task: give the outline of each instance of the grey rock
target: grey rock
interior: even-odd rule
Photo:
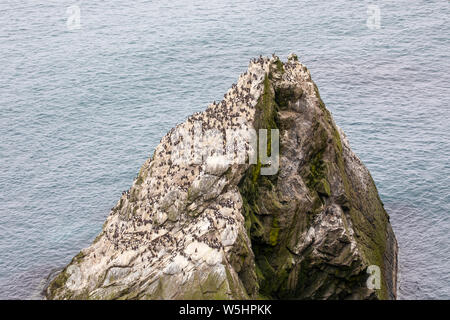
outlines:
[[[53,280],[46,289],[46,299],[244,299],[253,298],[316,299],[396,299],[397,242],[370,173],[350,148],[348,140],[323,103],[307,68],[299,62],[296,55],[291,54],[285,64],[276,57],[252,60],[247,70],[219,104],[211,104],[204,112],[194,114],[185,122],[176,126],[161,141],[152,157],[146,161],[129,191],[122,196],[107,218],[102,231],[90,246],[79,253]],[[260,165],[228,163],[219,157],[202,159],[193,163],[172,161],[177,148],[176,136],[183,131],[193,132],[195,121],[202,121],[205,126],[221,131],[243,129],[280,129],[279,171],[276,175],[262,176]],[[369,265],[377,265],[381,271],[381,289],[370,289],[366,284]]]

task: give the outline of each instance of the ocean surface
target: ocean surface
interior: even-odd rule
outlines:
[[[294,51],[310,70],[324,101],[348,136],[353,149],[371,171],[391,220],[400,248],[399,299],[450,299],[450,4],[449,0],[345,1],[235,1],[229,0],[185,1],[103,1],[49,0],[44,2],[25,0],[5,0],[0,5],[0,299],[38,299],[44,282],[50,273],[66,264],[99,233],[109,210],[130,186],[140,167],[167,131],[192,113],[204,110],[209,102],[219,99],[246,68],[251,58],[275,53],[284,59]],[[80,11],[77,29],[77,7]]]

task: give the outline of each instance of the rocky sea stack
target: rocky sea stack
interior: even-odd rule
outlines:
[[[210,104],[204,112],[194,114],[163,137],[152,157],[145,162],[131,188],[124,193],[107,218],[102,231],[90,246],[79,253],[53,280],[45,290],[46,299],[338,299],[396,299],[397,242],[370,173],[350,148],[345,135],[335,123],[322,101],[308,70],[292,53],[285,64],[276,56],[252,60],[247,70],[225,95],[221,102]],[[260,132],[259,129],[279,129],[279,167],[273,174],[265,175],[260,172],[268,167],[259,157],[252,165],[247,152],[245,163],[228,162],[218,151],[226,147],[209,135],[196,133],[215,132],[224,136],[231,132]],[[193,153],[196,161],[176,161],[181,145],[193,150],[200,145],[208,150],[203,156]],[[369,265],[380,269],[380,287],[367,285]],[[269,132],[266,147],[272,153],[275,142]],[[253,150],[247,141],[236,152]],[[187,139],[183,132],[192,133],[192,140]]]

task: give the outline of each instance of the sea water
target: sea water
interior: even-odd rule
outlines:
[[[275,53],[284,59],[294,51],[309,69],[337,123],[347,134],[353,149],[370,170],[391,220],[400,247],[399,299],[450,298],[450,133],[449,0],[349,1],[314,1],[240,0],[104,1],[48,0],[43,4],[38,1],[10,0],[0,4],[0,299],[37,299],[47,276],[68,263],[79,250],[89,245],[100,231],[109,210],[130,186],[140,167],[166,132],[195,112],[204,110],[213,100],[218,101],[246,68],[251,58]]]

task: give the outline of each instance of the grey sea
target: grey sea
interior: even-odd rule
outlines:
[[[391,220],[400,246],[399,299],[450,299],[450,2],[446,0],[344,1],[213,0],[127,1],[5,0],[0,6],[0,299],[39,299],[43,284],[51,272],[64,266],[100,232],[103,222],[123,191],[129,188],[140,167],[166,132],[195,112],[204,110],[209,102],[219,99],[246,68],[251,58],[275,53],[284,59],[293,51],[309,69],[337,123],[347,134],[354,150],[371,171]]]

